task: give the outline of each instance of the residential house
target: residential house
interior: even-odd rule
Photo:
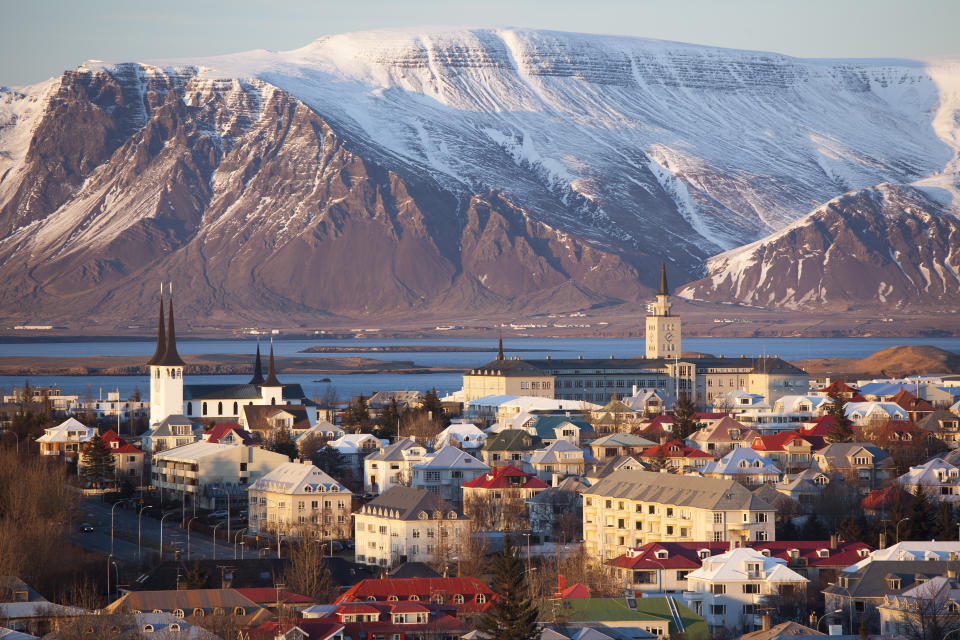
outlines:
[[[614,394],[607,404],[598,410],[591,412],[590,421],[598,435],[625,432],[629,432],[642,416],[641,413],[623,401],[617,399]]]
[[[437,435],[432,444],[436,450],[448,445],[460,448],[466,450],[475,455],[478,455],[478,450],[483,447],[488,437],[489,436],[472,423],[455,422],[451,424]]]
[[[97,421],[110,418],[112,423],[119,424],[121,418],[124,423],[129,423],[136,419],[147,418],[149,414],[149,402],[133,399],[121,399],[118,391],[107,392],[107,398],[90,399],[86,400],[82,399],[76,400],[69,404],[68,410],[88,421]],[[77,398],[77,396],[68,397],[60,396],[51,396],[47,399],[56,412],[57,407],[67,405],[70,398]]]
[[[793,621],[788,621],[773,625],[768,627],[767,622],[770,617],[763,617],[761,628],[762,629],[741,635],[739,640],[809,640],[812,638],[824,637],[827,635],[819,631]]]
[[[447,607],[427,602],[415,601],[379,602],[348,602],[337,604],[334,610],[318,620],[329,622],[336,622],[343,625],[342,637],[355,639],[368,637],[372,640],[402,640],[406,638],[429,640],[454,640],[469,631],[473,626],[449,614]]]
[[[427,562],[440,558],[455,559],[459,551],[459,544],[470,534],[469,519],[461,512],[432,492],[419,488],[395,486],[362,507],[354,515],[356,562],[384,567],[393,567],[408,561]]]
[[[563,637],[575,637],[579,640],[603,640],[606,636],[618,640],[643,640],[647,638],[662,638],[677,637],[681,630],[676,627],[677,618],[682,623],[684,636],[704,640],[708,637],[703,618],[692,611],[679,600],[669,601],[665,598],[636,598],[574,597],[539,602],[540,618],[542,622],[553,624],[557,613],[562,613],[564,623],[562,628],[569,631]],[[543,640],[563,640],[557,636],[545,633]],[[585,632],[574,636],[573,629],[580,629]],[[600,628],[602,635],[595,635],[594,628]],[[671,614],[674,608],[677,614],[676,618]]]
[[[638,457],[625,455],[612,458],[610,458],[587,465],[583,475],[591,484],[619,470],[650,470],[650,465],[639,460]]]
[[[271,615],[269,611],[233,589],[181,589],[158,591],[130,591],[105,607],[103,611],[108,614],[124,612],[148,612],[167,614],[196,626],[209,621],[210,617],[219,616],[229,618],[231,622],[241,628],[252,628],[270,619]]]
[[[345,430],[336,426],[327,420],[322,419],[308,429],[299,434],[294,438],[302,454],[309,455],[314,451],[305,451],[304,447],[311,445],[322,445],[342,437],[346,434]],[[363,468],[357,468],[357,473],[361,472]]]
[[[128,443],[113,430],[109,430],[102,435],[101,439],[110,450],[114,464],[114,476],[119,481],[127,481],[136,486],[141,485],[144,479],[144,464],[145,452],[137,447]],[[80,466],[84,466],[83,459],[81,455]]]
[[[821,438],[804,434],[797,431],[783,431],[779,433],[755,437],[750,444],[751,449],[772,462],[785,472],[794,473],[810,467],[813,459],[813,452],[824,444]]]
[[[847,402],[860,394],[860,390],[848,384],[843,379],[838,379],[830,382],[830,384],[822,388],[818,389],[815,393],[818,395],[830,397],[843,397]]]
[[[201,437],[203,441],[219,444],[225,444],[255,446],[259,444],[251,433],[237,423],[216,423],[209,429],[205,431]]]
[[[507,463],[516,465],[522,464],[524,459],[532,452],[542,446],[541,438],[530,434],[526,429],[504,429],[489,436],[482,447],[479,455],[485,463],[491,466],[501,465]]]
[[[427,457],[427,449],[408,438],[403,438],[389,445],[381,445],[380,449],[366,455],[363,459],[363,465],[364,491],[368,493],[381,494],[396,486],[408,486],[412,480],[412,467]]]
[[[643,388],[639,388],[634,384],[632,396],[623,401],[631,408],[644,416],[652,416],[666,413],[671,410],[675,405],[676,400],[674,396],[669,395],[663,390]]]
[[[594,462],[593,456],[566,440],[557,440],[543,449],[539,449],[531,453],[524,463],[524,471],[534,474],[541,480],[549,484],[555,484],[554,480],[559,479],[567,475],[583,475],[587,464]]]
[[[731,451],[718,461],[712,461],[700,468],[699,473],[708,478],[717,478],[737,481],[748,486],[752,485],[773,484],[780,481],[783,474],[775,465],[752,449],[748,448],[738,448]]]
[[[532,474],[528,474],[511,465],[499,467],[493,467],[489,472],[463,484],[463,497],[464,511],[479,528],[487,528],[515,530],[528,528],[527,501],[550,486]]]
[[[84,609],[56,604],[49,601],[22,580],[14,576],[0,576],[0,619],[2,619],[2,626],[15,632],[27,633],[37,637],[56,629],[64,618],[73,618],[88,613]],[[0,633],[0,638],[8,637]]]
[[[936,502],[960,502],[960,468],[940,458],[934,458],[918,466],[910,467],[909,471],[898,478],[898,482],[907,493],[913,493],[918,486]]]
[[[385,407],[395,404],[401,412],[407,408],[415,409],[421,407],[423,403],[423,395],[420,391],[412,390],[394,390],[392,391],[379,391],[370,396],[367,402],[367,406],[375,415],[379,415]]]
[[[631,456],[638,455],[656,443],[631,433],[622,433],[618,432],[600,437],[590,442],[589,447],[594,458],[601,461],[622,456]]]
[[[593,440],[594,434],[593,426],[583,418],[560,415],[539,415],[527,428],[528,432],[539,437],[542,442],[548,445],[558,440],[565,440],[578,447],[582,441]]]
[[[428,454],[419,462],[412,466],[412,486],[424,488],[438,495],[443,499],[458,507],[462,507],[463,503],[462,487],[468,482],[490,471],[490,467],[463,450],[450,446],[445,446],[434,453]]]
[[[823,489],[830,484],[831,480],[829,476],[816,468],[809,468],[799,473],[793,474],[785,474],[783,478],[775,487],[777,491],[795,501],[800,505],[808,507],[815,503]]]
[[[141,447],[151,456],[163,451],[195,442],[201,438],[203,433],[202,424],[193,422],[187,416],[174,414],[165,417],[162,421],[148,429],[141,438]]]
[[[326,446],[336,451],[343,457],[345,466],[351,469],[356,477],[363,473],[365,458],[389,446],[389,441],[385,439],[379,439],[368,433],[357,433],[355,434],[344,434],[333,440],[328,441]]]
[[[890,420],[907,420],[909,416],[907,411],[893,402],[848,402],[845,406],[845,414],[854,425],[865,429],[869,429],[878,427]]]
[[[337,622],[324,619],[299,617],[293,618],[286,617],[282,620],[265,622],[249,632],[244,638],[250,640],[344,640],[345,625]]]
[[[617,471],[584,491],[583,522],[584,545],[589,556],[603,559],[615,557],[651,541],[695,541],[706,540],[736,542],[773,540],[775,508],[735,481],[641,471]]]
[[[866,493],[888,482],[893,476],[895,465],[888,453],[873,445],[853,442],[851,443],[832,443],[813,454],[814,465],[826,474],[840,474],[849,483],[860,488],[861,492]]]
[[[686,443],[690,446],[715,456],[721,456],[738,447],[748,446],[758,434],[745,426],[730,416],[726,416],[696,431],[686,439]]]
[[[957,581],[955,570],[946,576],[938,576],[897,593],[886,595],[878,606],[881,634],[899,637],[912,637],[926,633],[943,633],[942,639],[960,628],[960,585]]]
[[[943,407],[938,407],[930,414],[916,423],[920,428],[929,433],[935,434],[937,438],[943,442],[949,449],[956,449],[960,444],[960,416]]]
[[[685,472],[699,469],[715,459],[713,455],[686,445],[678,440],[669,441],[646,449],[640,456],[640,460],[654,468],[661,464],[666,468],[674,469],[680,472]]]
[[[756,408],[770,408],[762,395],[739,390],[735,390],[722,394],[715,394],[712,405],[715,412],[728,412],[734,415],[738,414],[746,410]]]
[[[889,400],[907,411],[909,421],[918,422],[933,413],[934,409],[934,405],[922,398],[916,396],[905,389],[902,389]]]
[[[97,434],[97,430],[92,427],[88,427],[72,417],[53,427],[45,429],[45,434],[35,439],[40,447],[40,455],[45,456],[62,456],[68,460],[76,460],[79,456],[82,446]]]
[[[250,484],[248,489],[249,509],[249,534],[279,532],[294,538],[305,536],[318,540],[344,539],[350,537],[351,529],[352,493],[341,484],[310,463],[288,462],[278,466]]]
[[[161,491],[165,499],[189,500],[199,508],[216,509],[218,504],[226,505],[226,500],[243,505],[247,504],[247,490],[249,485],[276,468],[289,462],[289,458],[285,455],[257,447],[221,444],[200,441],[160,452],[154,456],[152,471],[153,484]]]
[[[244,405],[241,409],[239,420],[240,425],[258,435],[262,442],[269,442],[279,430],[287,430],[291,438],[295,438],[310,429],[312,424],[307,406],[302,404],[278,404],[274,405]]]
[[[785,560],[763,554],[752,548],[739,548],[702,559],[702,567],[686,575],[688,589],[683,595],[690,608],[704,616],[711,633],[720,633],[724,629],[741,633],[755,630],[762,625],[759,609],[768,602],[772,603],[782,597],[802,599],[808,580],[788,567]]]
[[[456,617],[466,622],[474,622],[489,608],[495,596],[492,590],[484,583],[473,577],[432,577],[430,578],[387,578],[362,580],[337,597],[333,604],[352,602],[376,602],[380,603],[413,602],[430,603],[455,609]]]
[[[581,495],[590,485],[582,479],[575,476],[571,476],[562,480],[555,486],[547,489],[528,499],[527,503],[530,531],[542,540],[567,542],[580,539],[582,535],[582,500]]]

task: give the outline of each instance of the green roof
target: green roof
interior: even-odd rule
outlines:
[[[666,599],[662,597],[636,598],[636,609],[630,609],[625,598],[597,598],[568,599],[560,600],[563,604],[563,615],[568,622],[612,622],[662,620],[669,620],[671,635],[677,632]],[[709,636],[704,618],[685,606],[679,599],[674,598],[678,612],[684,624],[686,637],[692,640],[707,640]],[[547,622],[554,610],[554,600],[540,601],[541,621]]]

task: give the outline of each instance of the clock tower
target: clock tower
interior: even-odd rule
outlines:
[[[661,264],[659,288],[653,314],[646,317],[646,358],[670,358],[679,357],[681,353],[681,321],[679,317],[669,313],[672,305],[669,300],[670,294],[668,289],[664,261]]]

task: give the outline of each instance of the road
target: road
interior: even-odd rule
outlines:
[[[113,509],[114,523],[113,555],[119,560],[136,564],[145,561],[149,564],[160,555],[160,519],[151,517],[149,510],[144,512],[141,521],[142,546],[138,548],[138,513],[133,504],[128,509],[121,505]],[[196,532],[197,520],[193,524],[188,540],[187,530],[180,528],[181,521],[179,512],[173,510],[163,523],[163,533],[164,559],[173,559],[173,547],[179,548],[182,558],[191,560],[202,559],[233,558],[234,544],[218,538],[215,545],[211,536]],[[93,525],[94,532],[76,532],[70,537],[74,543],[88,550],[105,554],[111,554],[111,503],[101,502],[96,496],[81,500],[80,521]],[[242,528],[243,524],[234,524],[231,529],[234,534]],[[249,555],[253,540],[248,540],[245,555]],[[275,545],[270,551],[261,549],[259,554],[276,553]],[[261,540],[260,545],[266,548],[266,542]]]

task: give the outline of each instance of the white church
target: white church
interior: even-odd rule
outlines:
[[[262,420],[274,418],[289,427],[316,424],[316,407],[305,395],[300,384],[283,384],[277,379],[272,343],[270,351],[267,377],[263,376],[260,352],[258,344],[252,380],[245,384],[184,384],[185,364],[177,352],[172,295],[169,301],[167,322],[165,327],[162,293],[161,296],[156,351],[148,362],[150,381],[150,428],[143,436],[143,447],[149,451],[158,451],[197,441],[205,424],[224,422],[240,423],[244,428],[254,428],[248,418],[253,415]],[[264,411],[258,407],[272,407],[273,411]]]

